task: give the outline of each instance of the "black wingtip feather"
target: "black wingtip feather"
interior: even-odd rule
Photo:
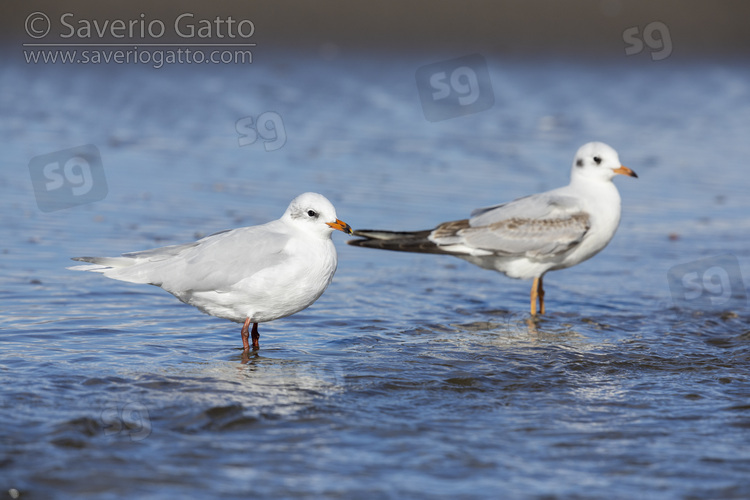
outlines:
[[[399,232],[372,230],[359,230],[354,232],[354,236],[359,236],[363,239],[358,239],[348,240],[347,244],[360,247],[397,251],[419,253],[435,253],[440,254],[445,253],[440,247],[429,239],[432,230],[412,232]]]

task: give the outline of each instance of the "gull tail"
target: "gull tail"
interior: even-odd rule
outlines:
[[[434,242],[429,239],[434,230],[427,230],[412,232],[399,232],[379,230],[355,230],[352,235],[357,236],[365,239],[360,239],[348,240],[347,244],[355,246],[407,252],[444,254],[447,253]]]
[[[91,264],[68,267],[68,270],[96,272],[113,279],[135,283],[145,283],[161,286],[160,274],[159,269],[170,259],[200,244],[200,241],[186,244],[174,245],[136,252],[126,253],[119,257],[73,257],[72,260],[91,263]]]
[[[90,263],[91,264],[72,266],[66,269],[77,271],[86,271],[99,273],[109,278],[134,283],[141,283],[154,284],[153,277],[148,274],[143,272],[142,267],[137,265],[143,263],[138,259],[133,257],[124,256],[120,257],[75,257],[71,260]]]

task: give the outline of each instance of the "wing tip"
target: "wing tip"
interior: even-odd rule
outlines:
[[[83,256],[81,257],[71,257],[71,260],[75,261],[95,263],[96,257]]]
[[[71,266],[65,268],[68,270],[79,271],[86,271],[103,273],[108,270],[112,269],[111,267],[98,264],[88,264],[84,265]]]

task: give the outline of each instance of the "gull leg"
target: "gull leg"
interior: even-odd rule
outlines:
[[[538,283],[538,293],[540,308],[540,314],[545,314],[545,308],[544,299],[545,293],[543,289],[543,277],[540,277]]]
[[[252,332],[252,342],[253,350],[259,350],[259,341],[260,335],[258,331],[258,323],[253,323]]]
[[[259,340],[258,323],[253,323],[252,329],[251,333],[249,330],[249,326],[251,322],[249,316],[245,321],[242,328],[241,333],[244,351],[249,351],[250,347],[248,339],[251,335],[252,342],[252,346],[253,350],[259,350]]]
[[[248,329],[250,322],[249,316],[245,321],[241,330],[241,336],[243,344],[243,351],[249,351],[250,346],[248,341],[249,333]]]
[[[530,298],[531,311],[531,315],[534,316],[537,314],[537,299],[539,304],[539,314],[545,314],[545,310],[544,297],[545,293],[543,289],[543,280],[542,276],[537,278],[534,278],[531,289]]]

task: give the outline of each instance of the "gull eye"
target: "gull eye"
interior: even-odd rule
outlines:
[[[318,213],[311,209],[310,208],[307,212],[307,215],[312,218],[317,217],[318,215]]]
[[[593,157],[594,162],[598,165],[600,164],[602,160],[601,157],[597,156]]]

